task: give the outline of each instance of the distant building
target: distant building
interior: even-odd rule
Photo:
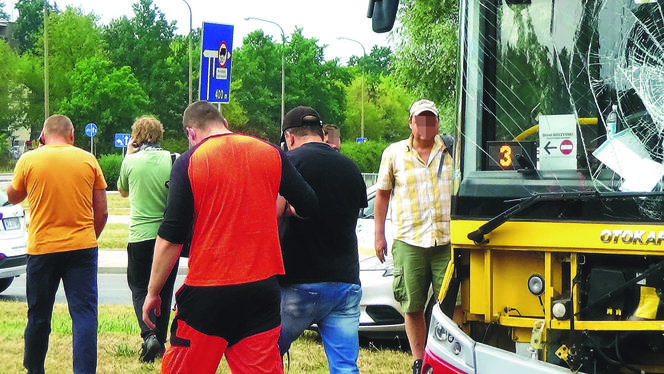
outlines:
[[[0,20],[0,39],[7,40],[5,41],[9,40],[10,36],[11,25],[14,23],[7,20]]]

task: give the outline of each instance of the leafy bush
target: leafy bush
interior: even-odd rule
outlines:
[[[390,143],[379,141],[371,141],[371,140],[364,143],[343,142],[341,146],[341,153],[345,155],[354,161],[362,173],[377,173],[380,165],[381,156],[383,151]]]
[[[189,149],[189,143],[187,139],[182,132],[168,131],[164,134],[164,137],[159,145],[165,150],[167,150],[172,153],[178,153],[180,154]]]
[[[108,154],[100,157],[98,161],[104,175],[107,185],[108,185],[107,190],[117,190],[117,182],[119,175],[121,164],[123,160],[123,156],[119,154]]]

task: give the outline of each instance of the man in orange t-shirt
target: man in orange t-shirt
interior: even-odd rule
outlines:
[[[277,195],[282,194],[302,217],[309,217],[317,211],[318,203],[316,195],[288,160],[283,151],[259,139],[230,132],[225,120],[215,106],[204,100],[190,105],[184,112],[183,124],[192,148],[181,155],[174,163],[169,180],[169,194],[164,219],[158,231],[149,286],[143,309],[143,321],[151,328],[155,327],[153,315],[160,314],[160,291],[177,259],[182,246],[193,226],[193,234],[189,256],[189,270],[183,285],[176,293],[177,312],[171,327],[170,344],[162,360],[162,373],[215,373],[224,354],[232,373],[282,373],[283,369],[277,344],[280,328],[280,292],[276,275],[285,274],[278,239],[277,216],[275,211]]]
[[[97,335],[97,269],[98,261],[97,240],[105,225],[107,217],[106,190],[107,185],[95,156],[74,146],[74,128],[68,117],[54,114],[45,121],[41,139],[45,145],[36,150],[24,154],[17,163],[11,185],[7,189],[8,201],[15,205],[27,197],[30,210],[30,223],[28,231],[26,290],[28,309],[28,321],[25,332],[24,367],[31,373],[43,373],[49,338],[53,304],[60,281],[62,281],[72,321],[73,339],[73,372],[78,373],[96,373]]]

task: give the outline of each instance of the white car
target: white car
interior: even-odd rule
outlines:
[[[393,265],[391,253],[392,237],[391,223],[388,216],[385,229],[388,246],[388,255],[385,262],[381,264],[375,255],[374,244],[374,235],[375,231],[374,220],[374,202],[376,189],[374,186],[367,188],[368,207],[360,211],[356,229],[360,266],[360,279],[363,293],[360,303],[360,320],[359,333],[361,337],[373,339],[390,339],[396,337],[405,337],[405,329],[403,313],[399,303],[395,301],[392,290],[393,276]]]
[[[0,292],[5,291],[11,284],[14,278],[26,272],[26,263],[27,257],[26,253],[27,245],[26,217],[24,209],[19,205],[12,205],[8,203],[6,194],[0,191]]]

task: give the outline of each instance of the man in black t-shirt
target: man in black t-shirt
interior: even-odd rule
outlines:
[[[294,340],[313,323],[317,324],[324,344],[329,366],[331,372],[357,373],[359,310],[361,295],[357,242],[355,230],[359,210],[367,206],[366,187],[359,169],[350,159],[336,151],[323,141],[322,123],[317,112],[310,107],[296,107],[286,114],[282,125],[283,139],[289,150],[287,157],[315,192],[319,201],[319,213],[305,220],[289,214],[283,217],[280,226],[280,240],[286,275],[280,277],[282,300],[281,309],[282,327],[278,345],[283,356]],[[291,212],[287,203],[283,212]]]

